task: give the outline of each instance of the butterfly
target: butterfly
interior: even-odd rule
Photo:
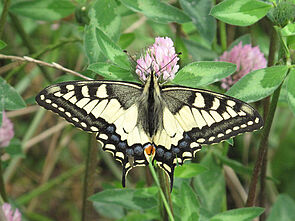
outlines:
[[[245,132],[249,132],[259,129],[263,126],[263,120],[257,111],[247,103],[229,96],[205,90],[181,86],[167,85],[160,85],[158,75],[152,73],[147,78],[144,84],[126,82],[122,81],[95,80],[87,81],[73,81],[60,83],[49,86],[41,91],[36,97],[37,103],[43,107],[56,113],[77,127],[85,131],[95,133],[97,140],[105,151],[112,153],[116,160],[123,165],[122,186],[125,187],[125,178],[129,170],[137,166],[146,166],[151,159],[156,160],[157,165],[165,171],[169,177],[172,191],[174,170],[176,166],[181,165],[187,160],[191,160],[201,148],[202,146],[220,142]]]

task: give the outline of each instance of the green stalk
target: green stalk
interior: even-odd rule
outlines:
[[[4,4],[0,20],[0,39],[2,39],[3,31],[4,31],[4,27],[5,25],[8,12],[10,3],[10,0],[5,0],[4,3]]]
[[[85,173],[84,180],[83,195],[82,216],[81,220],[84,221],[90,220],[92,215],[92,209],[93,211],[92,203],[86,199],[94,193],[95,172],[96,168],[97,160],[98,147],[97,147],[95,138],[96,137],[89,135],[89,143],[88,147],[86,160],[85,164]]]
[[[149,164],[149,168],[156,184],[158,188],[160,195],[162,201],[167,212],[168,216],[170,220],[170,221],[174,221],[174,218],[171,210],[165,196],[160,184],[159,180],[157,176],[154,168],[152,162],[152,161],[150,158]]]
[[[0,193],[2,198],[4,202],[8,202],[7,194],[6,193],[4,181],[3,176],[2,166],[1,155],[0,156]]]
[[[16,200],[16,204],[18,205],[22,205],[27,203],[34,198],[39,195],[58,185],[69,179],[73,176],[80,173],[84,170],[85,166],[83,165],[79,165],[65,172],[61,175],[59,175],[59,176],[36,188],[30,192],[26,194],[25,194],[17,199]]]
[[[165,196],[165,197],[168,201],[169,206],[172,214],[173,216],[173,206],[171,198],[170,185],[169,181],[168,180],[167,176],[163,170],[159,168],[157,171],[161,188]],[[163,217],[163,220],[167,220],[168,218],[168,214],[166,210],[164,209],[163,205],[160,205],[162,210],[161,213]]]
[[[259,176],[263,162],[267,148],[267,143],[271,127],[276,109],[281,88],[283,83],[275,90],[275,91],[272,97],[269,113],[268,113],[264,128],[262,132],[262,136],[259,147],[258,153],[258,157],[256,161],[254,169],[251,180],[249,192],[246,204],[247,207],[251,207],[255,205],[256,188]]]
[[[264,158],[262,164],[261,168],[260,183],[259,205],[260,206],[264,208],[266,203],[266,180],[267,164],[267,160],[268,150],[266,146],[266,150]],[[270,67],[274,65],[275,61],[275,57],[277,46],[277,35],[276,31],[272,28],[271,27],[271,32],[269,46],[269,53],[267,66]],[[264,120],[266,120],[267,114],[269,111],[270,102],[270,98],[269,96],[263,100],[263,108],[264,112],[263,114]],[[260,217],[260,221],[264,221],[266,218],[266,216],[264,212]]]
[[[226,28],[226,24],[223,22],[219,21],[219,22],[220,38],[222,51],[225,51],[227,48],[227,43]]]

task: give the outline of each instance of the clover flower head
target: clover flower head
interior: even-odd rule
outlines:
[[[2,209],[7,220],[8,221],[21,221],[21,214],[18,209],[15,209],[15,211],[13,211],[11,205],[7,203],[4,203],[0,209]]]
[[[250,44],[242,45],[242,41],[239,44],[235,46],[229,51],[224,52],[219,58],[218,60],[221,61],[229,62],[233,63],[237,65],[237,69],[236,73],[221,80],[222,81],[221,86],[223,88],[227,90],[229,90],[231,86],[237,82],[237,81],[250,72],[255,70],[265,68],[267,64],[267,62],[263,54],[260,50],[258,46],[254,47],[253,48]]]
[[[136,72],[138,76],[139,76],[141,80],[145,81],[150,74],[155,73],[159,77],[160,81],[164,81],[171,80],[175,77],[175,73],[179,70],[179,65],[176,64],[179,59],[178,54],[176,54],[173,41],[168,37],[155,37],[155,43],[146,50],[145,54],[140,56],[140,57],[137,61]]]
[[[9,145],[10,141],[13,137],[14,135],[13,124],[6,116],[5,112],[3,112],[2,115],[2,124],[0,128],[0,147],[5,147]]]

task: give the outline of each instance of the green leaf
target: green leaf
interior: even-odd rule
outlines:
[[[37,0],[30,0],[28,1],[19,1],[11,6],[9,9],[14,14],[23,16],[31,18],[37,20],[51,21],[58,20],[67,16],[73,13],[75,9],[75,7],[71,1],[69,0],[41,0],[43,1]]]
[[[236,65],[231,63],[225,62],[224,62],[202,61],[204,62],[194,62],[187,65],[180,70],[175,77],[172,82],[175,84],[179,84],[187,86],[194,87],[202,86],[210,84],[220,80],[228,76],[233,73],[236,69]]]
[[[295,35],[287,37],[288,48],[294,50],[295,50]]]
[[[289,106],[295,115],[295,69],[292,69],[289,74],[287,82],[287,97]]]
[[[96,0],[94,4],[92,6],[89,11],[89,16],[91,23],[92,23],[98,27],[111,39],[115,42],[118,42],[120,35],[121,17],[117,12],[118,3],[114,0]]]
[[[281,30],[282,37],[283,36],[294,36],[295,34],[295,23],[291,23],[287,25]]]
[[[19,139],[15,138],[13,138],[10,142],[8,146],[5,149],[6,152],[11,155],[12,158],[16,156],[21,157],[25,157],[25,154],[23,153],[21,141]]]
[[[156,196],[157,191],[156,188],[152,187],[153,188],[133,189],[109,189],[95,194],[90,197],[89,200],[93,202],[98,202],[106,204],[112,204],[120,206],[127,209],[140,210],[144,210],[155,207],[157,204],[157,194]]]
[[[230,24],[240,26],[248,26],[253,24],[265,16],[271,7],[271,5],[267,3],[261,1],[255,0],[226,0],[213,7],[210,13],[211,15],[224,22]]]
[[[189,178],[194,177],[208,170],[207,168],[199,164],[193,163],[187,163],[189,164],[184,164],[181,166],[176,167],[174,173],[175,177],[184,178]]]
[[[206,47],[197,42],[191,40],[183,39],[183,41],[190,54],[192,55],[193,59],[198,61],[203,60],[214,60],[218,57],[217,53],[209,48]]]
[[[4,41],[0,40],[0,50],[6,47],[7,45]]]
[[[91,24],[85,26],[84,33],[84,46],[86,54],[88,58],[90,64],[97,62],[106,60],[106,58],[102,56],[101,50],[97,41],[96,36],[96,27],[93,23],[89,23]]]
[[[119,67],[115,65],[103,62],[99,62],[97,63],[96,63],[89,65],[88,70],[89,70],[93,71],[109,80],[116,80],[131,81],[136,82],[136,80],[135,76],[132,75],[130,71]]]
[[[218,213],[222,210],[225,198],[225,183],[224,176],[220,167],[214,160],[212,153],[208,152],[206,156],[201,160],[201,165],[205,167],[209,170],[195,177],[193,182],[194,188],[197,194],[199,199],[202,203],[201,206],[212,213],[213,216]]]
[[[122,3],[127,7],[136,12],[138,12],[142,13],[147,17],[151,19],[160,23],[168,23],[172,22],[181,23],[189,22],[191,20],[190,19],[187,15],[177,8],[162,2],[158,0],[148,0],[150,1],[142,0],[121,0]]]
[[[90,21],[89,25],[85,27],[84,36],[84,47],[90,64],[97,62],[105,61],[105,57],[103,55],[100,47],[97,41],[96,34],[96,27],[100,28],[109,38],[115,42],[117,42],[119,38],[120,34],[121,18],[116,12],[118,7],[117,3],[113,0],[107,1],[109,0],[97,0],[92,6],[89,10],[89,15]]]
[[[173,209],[176,217],[180,218],[175,220],[188,221],[198,220],[199,216],[199,210],[200,202],[198,201],[198,197],[191,187],[187,182],[183,182],[177,192],[172,194],[172,198],[174,207]]]
[[[288,70],[287,66],[275,66],[267,68],[261,69],[249,73],[242,78],[228,90],[226,94],[249,103],[257,101],[262,99],[270,95],[281,83],[283,81]]]
[[[228,51],[230,51],[233,47],[237,45],[241,42],[242,42],[242,45],[249,44],[251,44],[251,36],[250,34],[246,34],[241,36],[231,43],[227,50]]]
[[[108,189],[101,192],[97,193],[93,195],[89,198],[90,201],[102,203],[107,204],[114,204],[129,209],[140,209],[140,207],[133,202],[132,199],[134,194],[134,190],[130,189]]]
[[[150,209],[149,211],[139,212],[141,211],[128,211],[128,214],[118,221],[140,221],[157,220],[161,220],[161,217],[158,211],[154,209]]]
[[[204,0],[180,0],[180,4],[181,6],[184,10],[190,17],[197,28],[198,31],[203,38],[207,40],[211,43],[213,40],[215,36],[216,30],[216,21],[209,13],[213,4],[213,2],[212,1]]]
[[[7,83],[4,79],[0,77],[0,110],[15,110],[20,109],[26,107],[26,105],[23,99],[22,98],[14,88]]]
[[[295,204],[294,200],[287,195],[283,194],[282,194],[277,197],[276,201],[273,205],[271,209],[270,213],[267,219],[267,221],[276,221],[280,220],[285,221],[293,221],[295,216]]]
[[[123,217],[124,217],[125,213],[124,211],[125,209],[121,206],[120,206],[113,204],[107,203],[107,204],[100,202],[93,202],[93,206],[96,211],[103,216],[113,219],[119,219]]]
[[[235,220],[236,221],[252,221],[253,219],[254,218],[258,216],[264,212],[264,208],[256,207],[253,207],[249,208],[242,208],[230,210],[220,213],[211,218],[210,221],[231,221]]]
[[[124,34],[123,34],[120,36],[119,43],[118,43],[120,47],[124,49],[128,47],[135,39],[135,34],[133,33],[126,33]]]
[[[182,53],[180,58],[181,58],[179,62],[180,66],[182,65],[182,61],[186,61],[189,60],[189,56],[188,51],[184,43],[183,39],[179,36],[177,34],[175,41],[175,49],[177,52],[181,52]]]
[[[239,162],[235,160],[229,159],[229,158],[224,156],[220,154],[213,154],[216,156],[225,164],[229,166],[236,172],[239,174],[244,174],[248,175],[252,173],[252,168],[246,167],[242,164]]]
[[[116,64],[125,69],[129,70],[130,68],[130,64],[127,56],[120,47],[111,40],[100,28],[96,28],[96,38],[99,46],[105,57],[107,58],[115,64]]]

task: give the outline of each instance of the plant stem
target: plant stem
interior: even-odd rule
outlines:
[[[2,35],[3,35],[4,28],[6,21],[7,16],[10,3],[10,0],[5,0],[4,3],[4,4],[0,20],[0,39],[2,39]]]
[[[265,151],[265,155],[262,162],[260,180],[260,187],[259,202],[259,206],[263,207],[264,209],[265,205],[265,199],[266,195],[265,191],[266,185],[266,179],[267,163],[268,149],[266,146]],[[275,61],[275,55],[277,47],[277,34],[273,28],[271,28],[271,32],[269,46],[269,53],[267,66],[270,67],[274,65]],[[264,120],[266,120],[267,114],[269,112],[270,100],[270,96],[269,96],[263,100],[264,112]],[[265,219],[265,213],[262,213],[259,220],[264,221]],[[266,145],[268,145],[267,142]]]
[[[219,24],[220,38],[222,51],[225,51],[227,48],[227,43],[226,28],[226,24],[223,22],[219,21]]]
[[[246,204],[247,207],[251,207],[255,205],[256,188],[260,172],[265,155],[267,147],[267,143],[271,127],[276,109],[279,96],[282,85],[282,83],[275,91],[273,94],[271,102],[270,107],[269,113],[268,113],[264,128],[262,132],[262,136],[259,147],[258,153],[258,157],[256,161],[254,169],[251,180],[249,192]]]
[[[89,142],[86,160],[85,165],[86,163],[84,181],[83,195],[82,216],[81,221],[91,220],[93,209],[92,204],[90,201],[86,201],[88,197],[93,194],[94,190],[95,173],[97,161],[97,158],[98,148],[96,144],[96,140],[91,138],[96,138],[93,136],[89,135]]]
[[[149,167],[152,175],[155,181],[159,191],[161,199],[167,212],[168,216],[170,220],[170,221],[174,221],[174,218],[171,210],[164,194],[162,189],[158,178],[155,171],[155,170],[153,166],[152,161],[151,159],[149,162]]]
[[[2,167],[1,154],[0,157],[0,193],[2,198],[4,202],[8,202],[7,194],[6,193],[4,181],[3,176]]]
[[[172,214],[173,216],[173,207],[171,197],[170,186],[167,175],[165,173],[162,169],[158,169],[157,171],[160,183],[161,188],[165,196],[166,200],[168,200],[169,206]],[[166,210],[162,210],[163,220],[167,220],[168,216],[167,216],[168,214]],[[163,208],[162,206],[161,204],[161,208]]]

